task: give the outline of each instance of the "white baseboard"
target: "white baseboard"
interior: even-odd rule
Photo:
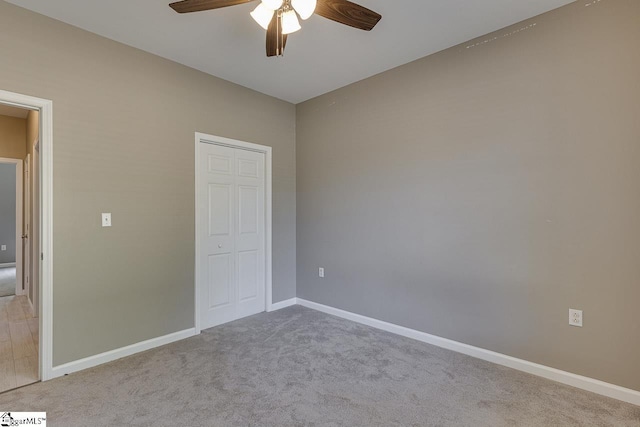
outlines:
[[[271,307],[266,311],[271,312],[276,311],[282,309],[292,306],[296,305],[298,303],[297,298],[290,298],[292,299],[285,300],[271,305]]]
[[[188,329],[138,343],[82,359],[51,368],[51,379],[90,368],[141,352],[191,337],[195,335],[195,328]]]
[[[28,295],[27,298],[26,297],[29,306],[30,312],[31,317],[37,317],[35,311],[33,304]]]
[[[16,267],[16,263],[14,262],[12,263],[6,263],[0,264],[0,268],[5,268]]]
[[[163,336],[99,354],[61,365],[52,368],[51,373],[51,379],[90,368],[160,346],[191,337],[196,335],[195,328],[190,329]],[[291,299],[272,304],[268,311],[270,312],[293,306],[297,304],[297,297]]]
[[[297,298],[297,303],[302,306],[389,332],[464,354],[548,379],[605,396],[640,406],[640,391],[629,389],[587,377],[571,373],[484,349],[461,343],[390,323],[371,318],[328,306]]]

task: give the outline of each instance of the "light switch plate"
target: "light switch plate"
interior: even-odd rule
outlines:
[[[324,273],[325,275],[324,268],[319,268],[319,276],[320,278],[324,278]]]
[[[110,227],[112,226],[111,217],[111,213],[102,213],[102,227]]]
[[[1,245],[0,249],[1,251],[5,251],[7,250],[7,246],[5,245]]]

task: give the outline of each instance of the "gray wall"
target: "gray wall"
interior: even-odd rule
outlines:
[[[2,55],[0,82],[1,89],[53,100],[54,110],[54,245],[53,324],[54,366],[163,335],[193,327],[194,291],[194,132],[198,131],[273,146],[274,166],[273,187],[274,301],[295,297],[295,106],[289,104],[0,1],[0,51]],[[100,227],[100,212],[112,212],[113,228],[105,229]]]
[[[474,47],[459,46],[297,105],[298,236],[298,297],[318,302],[557,368],[640,390],[640,322],[637,305],[640,300],[640,119],[640,2],[636,0],[607,0],[587,7],[581,1],[475,41],[493,40]],[[584,309],[583,329],[568,326],[568,308]],[[318,279],[318,267],[326,267],[326,279]]]
[[[6,251],[0,251],[0,264],[11,263],[16,263],[16,167],[14,164],[0,163],[0,245],[6,245]]]

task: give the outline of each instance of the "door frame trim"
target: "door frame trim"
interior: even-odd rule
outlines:
[[[32,222],[31,214],[33,211],[33,197],[32,193],[33,183],[31,177],[31,156],[28,151],[23,161],[23,225],[22,223],[23,235],[27,233],[28,248],[25,247],[25,240],[22,239],[23,261],[23,282],[29,283],[24,286],[24,291],[19,295],[27,295],[31,292],[32,282],[32,265],[33,249],[32,232],[34,224]]]
[[[21,94],[0,90],[0,103],[16,107],[39,111],[40,127],[40,208],[41,212],[40,221],[40,251],[42,255],[40,261],[39,300],[39,368],[40,380],[45,381],[53,378],[52,372],[53,366],[53,101]]]
[[[22,239],[23,229],[23,160],[19,159],[0,157],[0,163],[7,164],[14,164],[16,167],[16,219],[15,242],[16,252],[15,256],[16,278],[16,286],[15,295],[24,295],[22,287],[23,283],[23,275],[22,271],[23,267],[23,243]],[[21,250],[17,250],[19,246]]]
[[[195,292],[194,299],[194,314],[195,334],[199,334],[201,330],[201,315],[198,301],[202,285],[198,280],[201,269],[199,254],[200,250],[200,213],[198,209],[198,197],[200,186],[199,182],[200,168],[200,152],[199,148],[201,143],[217,145],[263,153],[265,154],[265,277],[265,312],[273,311],[272,276],[272,147],[203,133],[195,132],[195,139],[195,250],[194,283]]]

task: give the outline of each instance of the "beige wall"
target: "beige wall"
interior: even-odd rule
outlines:
[[[640,320],[637,306],[640,299],[640,34],[640,2],[636,0],[606,0],[587,7],[581,1],[478,40],[493,40],[474,47],[458,46],[309,101],[297,106],[298,234],[298,297],[304,298],[539,363],[640,390]],[[568,326],[568,308],[584,309],[584,328]],[[318,279],[318,267],[326,267],[326,279]]]
[[[18,118],[0,115],[0,157],[18,159],[24,159],[26,155],[26,120]]]
[[[295,297],[295,106],[36,14],[0,1],[1,89],[53,100],[54,121],[53,185],[54,289],[54,366],[163,335],[193,327],[194,289],[194,132],[198,131],[273,146],[274,187],[274,301]],[[113,228],[100,228],[100,212],[112,212]]]

